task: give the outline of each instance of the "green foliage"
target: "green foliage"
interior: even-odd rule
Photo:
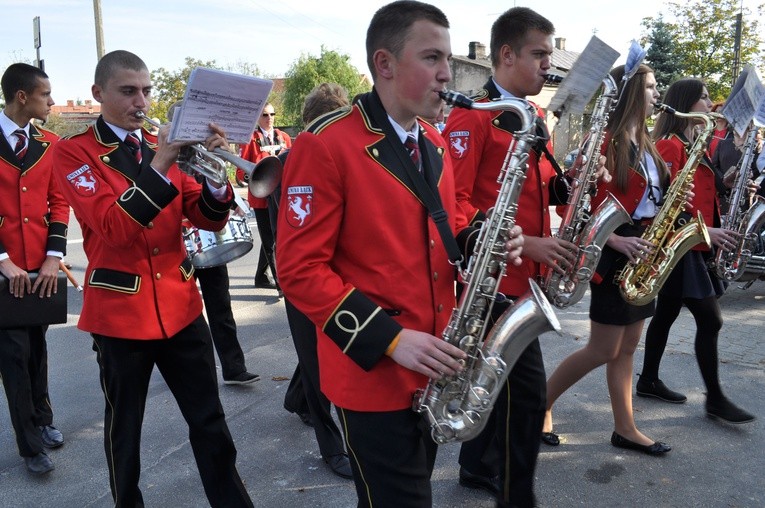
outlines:
[[[674,42],[673,61],[678,65],[682,76],[694,76],[703,79],[707,84],[712,100],[721,100],[727,97],[734,81],[733,70],[736,15],[740,12],[741,7],[740,0],[693,0],[686,2],[669,2],[668,7],[674,22],[665,22],[661,17],[657,19],[647,18],[643,20],[643,26],[653,34],[658,23],[666,25],[658,27],[663,37],[665,31],[672,35]],[[740,70],[749,62],[762,71],[763,67],[763,58],[759,51],[763,42],[760,33],[760,21],[765,5],[758,5],[754,14],[749,8],[743,8],[742,32],[740,50]]]
[[[642,42],[650,44],[647,51],[645,63],[653,68],[659,91],[664,92],[670,84],[681,76],[682,70],[682,64],[675,50],[678,44],[676,40],[675,33],[671,30],[669,25],[665,23],[661,15],[653,24],[650,28],[650,34],[646,37],[644,37]],[[647,21],[643,19],[644,27]]]
[[[370,87],[357,68],[350,63],[350,56],[329,50],[322,46],[320,57],[304,54],[292,64],[286,75],[284,91],[282,96],[281,119],[280,123],[288,125],[302,126],[302,109],[305,96],[316,86],[324,82],[337,83],[345,88],[350,99],[357,94],[369,91]]]

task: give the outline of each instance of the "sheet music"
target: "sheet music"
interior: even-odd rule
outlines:
[[[762,99],[765,94],[765,86],[761,81],[754,66],[748,64],[744,68],[733,87],[722,109],[723,114],[734,129],[740,136],[744,136],[751,121],[755,114],[755,108],[760,104]]]
[[[274,83],[270,80],[212,69],[197,67],[191,72],[180,111],[175,115],[169,136],[169,141],[204,141],[210,134],[209,123],[214,122],[221,126],[226,133],[227,140],[232,143],[244,144],[250,140]]]
[[[760,100],[754,116],[754,122],[757,127],[765,127],[765,93]]]
[[[603,80],[619,56],[618,52],[593,35],[588,44],[576,61],[556,92],[548,107],[548,111],[554,111],[556,115],[572,113],[583,113],[587,105],[601,85]]]

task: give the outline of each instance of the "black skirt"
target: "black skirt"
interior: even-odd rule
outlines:
[[[589,316],[592,321],[601,324],[623,326],[635,323],[653,316],[655,311],[655,300],[641,306],[631,305],[622,298],[618,285],[615,281],[616,277],[627,263],[627,257],[605,245],[597,270],[601,283],[590,282],[591,299],[590,304]],[[623,225],[614,232],[621,236],[640,236],[644,227],[629,225]]]
[[[667,297],[681,299],[685,298],[696,299],[702,299],[721,296],[725,291],[727,284],[714,274],[710,272],[708,267],[713,255],[710,251],[702,251],[690,250],[682,257],[673,270],[659,293],[663,297]]]

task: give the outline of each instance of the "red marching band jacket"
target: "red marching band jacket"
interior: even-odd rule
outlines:
[[[288,134],[278,129],[274,128],[274,145],[281,145],[282,148],[273,153],[264,149],[267,142],[263,133],[257,126],[249,143],[241,146],[240,153],[241,157],[251,162],[256,163],[260,162],[262,159],[271,155],[277,155],[283,149],[290,149],[292,145],[292,140]],[[267,198],[257,198],[248,192],[248,203],[252,208],[263,209],[268,207]],[[240,180],[243,180],[244,172],[237,168],[237,174]]]
[[[202,304],[181,236],[181,222],[185,216],[200,229],[218,231],[227,221],[231,200],[225,203],[217,201],[209,190],[173,165],[167,173],[170,185],[150,166],[156,147],[156,138],[144,130],[143,160],[140,166],[127,148],[100,117],[97,122],[82,133],[60,141],[54,148],[55,175],[81,226],[88,263],[83,306],[78,328],[91,333],[127,339],[160,339],[172,337],[201,314]],[[228,186],[228,198],[233,197],[233,190]]]
[[[442,135],[448,144],[454,170],[458,206],[473,224],[484,219],[486,211],[495,204],[499,187],[497,179],[508,149],[513,141],[512,133],[518,129],[520,123],[512,112],[468,110],[456,108],[451,111]],[[522,227],[524,235],[546,237],[551,235],[549,207],[551,203],[551,195],[555,197],[553,204],[566,203],[567,194],[558,182],[559,178],[550,162],[533,148],[529,152],[528,169],[518,203],[516,224]],[[522,255],[522,266],[509,265],[506,275],[500,283],[500,291],[509,296],[521,296],[529,289],[528,278],[536,279],[545,271],[545,266]],[[480,103],[501,97],[491,79],[474,99]],[[543,112],[538,109],[539,116],[543,119]]]
[[[397,156],[397,149],[406,157],[402,144],[387,138],[376,119],[386,114],[374,91],[362,97],[354,107],[338,110],[316,120],[296,140],[285,167],[279,216],[276,254],[281,286],[289,299],[317,325],[318,348],[322,392],[337,406],[358,411],[394,411],[411,407],[414,391],[427,385],[427,378],[394,362],[384,352],[404,327],[440,336],[455,304],[454,285],[455,269],[449,264],[445,248],[436,226],[414,192],[411,177]],[[431,125],[420,121],[421,150],[426,172],[432,171],[452,231],[467,224],[455,205],[452,169],[440,135]]]
[[[700,212],[706,225],[710,227],[720,227],[720,207],[715,184],[715,173],[707,156],[705,155],[695,171],[693,182],[694,186],[693,191],[694,197],[686,211],[694,217]],[[677,174],[682,170],[688,158],[687,150],[691,147],[687,141],[676,134],[672,134],[665,139],[657,140],[656,146],[659,153],[669,169],[672,180],[676,178]],[[694,250],[707,251],[711,249],[702,243],[692,248]]]
[[[0,143],[0,253],[7,253],[12,262],[27,271],[40,269],[49,251],[66,252],[66,238],[69,215],[69,207],[52,174],[53,163],[52,148],[59,138],[56,134],[30,124],[28,146],[23,166],[17,159],[13,149],[9,146],[4,137]]]

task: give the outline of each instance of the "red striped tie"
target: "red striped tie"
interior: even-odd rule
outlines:
[[[142,161],[141,144],[139,139],[136,134],[130,133],[125,137],[125,142],[128,147],[138,163],[140,164]]]
[[[404,144],[416,168],[421,172],[420,157],[419,147],[415,138],[413,134],[409,134]]]
[[[14,151],[16,156],[20,162],[23,162],[27,151],[27,136],[24,130],[18,129],[13,132],[17,137],[17,139]]]

